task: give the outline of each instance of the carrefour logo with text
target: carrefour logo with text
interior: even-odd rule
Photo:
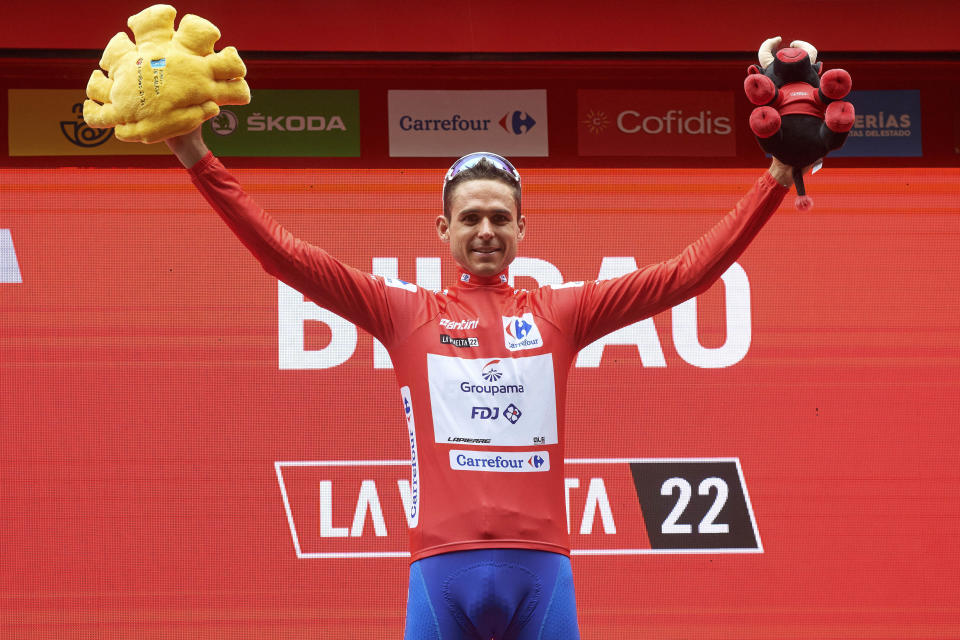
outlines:
[[[544,345],[538,328],[531,313],[527,313],[520,316],[502,317],[505,347],[512,351],[540,348]]]

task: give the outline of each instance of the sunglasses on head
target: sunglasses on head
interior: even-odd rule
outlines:
[[[519,173],[513,165],[505,158],[497,154],[490,152],[475,152],[466,155],[455,161],[446,174],[444,181],[444,191],[447,184],[456,176],[463,171],[473,167],[478,164],[481,160],[485,160],[504,173],[519,186],[521,182]]]

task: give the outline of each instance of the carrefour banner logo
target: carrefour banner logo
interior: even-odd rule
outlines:
[[[419,91],[397,90],[388,92],[390,151],[391,157],[456,157],[479,149],[492,151],[509,156],[548,156],[546,90],[496,91]]]
[[[922,157],[921,99],[919,90],[878,90],[874,91],[852,91],[847,99],[854,104],[856,115],[855,123],[842,149],[831,152],[832,156],[861,157]]]

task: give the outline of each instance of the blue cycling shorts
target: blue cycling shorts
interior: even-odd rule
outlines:
[[[570,559],[564,555],[543,551],[520,549],[482,549],[447,553],[422,559],[410,564],[405,640],[580,640]]]

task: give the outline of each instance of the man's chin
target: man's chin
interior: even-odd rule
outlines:
[[[505,267],[498,261],[493,260],[487,261],[477,261],[472,261],[467,270],[477,276],[486,277],[495,275],[501,272]]]

